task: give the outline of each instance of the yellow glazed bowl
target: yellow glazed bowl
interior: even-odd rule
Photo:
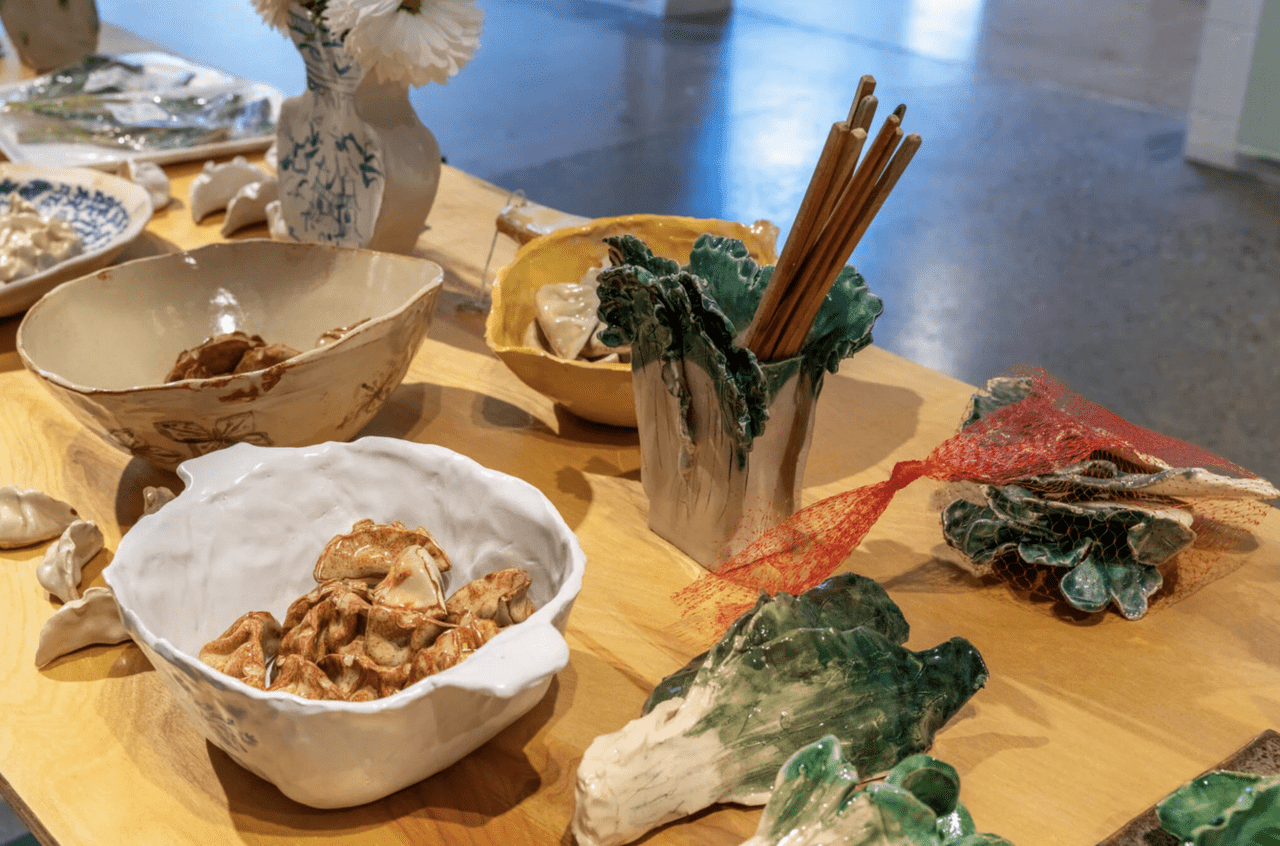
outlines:
[[[490,348],[523,382],[585,420],[614,426],[636,427],[636,416],[629,364],[567,360],[523,343],[526,329],[535,318],[534,292],[544,284],[578,281],[588,269],[602,265],[609,252],[604,237],[629,233],[643,240],[655,253],[686,265],[695,240],[704,233],[741,239],[755,261],[765,266],[776,263],[777,226],[762,220],[750,226],[730,221],[641,214],[593,220],[586,225],[558,230],[524,244],[510,263],[498,271],[491,291],[492,305],[486,322],[485,337]]]

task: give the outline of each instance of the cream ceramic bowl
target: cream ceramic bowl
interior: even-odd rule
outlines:
[[[535,705],[570,655],[562,634],[583,578],[585,557],[574,535],[550,502],[530,484],[486,468],[445,448],[370,436],[352,442],[288,449],[238,445],[182,464],[177,471],[187,484],[181,495],[154,514],[143,518],[125,535],[104,575],[117,599],[126,628],[150,660],[174,700],[211,742],[295,801],[319,808],[346,807],[376,800],[442,770],[480,746]],[[306,700],[289,693],[261,692],[198,661],[198,650],[248,610],[268,610],[281,621],[290,602],[314,588],[313,565],[328,539],[363,518],[426,527],[452,559],[446,591],[489,572],[518,565],[530,572],[535,613],[523,623],[506,628],[464,662],[383,699],[358,703]]]
[[[29,310],[18,330],[17,347],[24,364],[79,419],[110,442],[167,470],[186,460],[242,441],[262,446],[299,446],[354,437],[398,386],[429,327],[444,276],[438,264],[411,257],[324,246],[246,240],[134,261],[67,282],[47,294]],[[236,375],[163,383],[178,354],[212,335],[237,329],[304,350],[300,355],[263,370]],[[322,332],[366,321],[337,341],[316,349],[316,342]]]
[[[526,329],[535,318],[534,294],[544,284],[579,281],[586,271],[606,262],[608,250],[604,237],[631,233],[645,242],[655,253],[687,265],[693,244],[703,233],[742,239],[755,261],[765,265],[776,263],[777,226],[765,220],[748,227],[737,222],[658,215],[634,215],[596,219],[582,226],[557,230],[524,244],[510,263],[498,271],[491,292],[492,306],[486,321],[485,342],[522,381],[578,416],[594,422],[623,427],[637,426],[629,363],[601,363],[564,359],[524,343]]]

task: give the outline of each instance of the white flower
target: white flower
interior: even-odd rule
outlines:
[[[278,30],[287,32],[289,19],[289,12],[292,0],[253,0],[253,4],[258,12],[269,25]]]
[[[330,0],[323,16],[325,26],[343,39],[345,48],[367,72],[374,71],[379,79],[421,86],[433,81],[443,84],[469,61],[478,47],[484,14],[472,0]]]

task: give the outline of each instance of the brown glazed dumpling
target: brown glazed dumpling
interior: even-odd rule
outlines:
[[[499,626],[491,620],[468,613],[457,626],[441,634],[431,646],[417,651],[408,667],[408,683],[410,684],[459,664],[499,633]]]
[[[277,659],[274,669],[274,678],[267,690],[275,692],[288,692],[304,698],[316,700],[329,699],[343,699],[343,693],[315,663],[298,655],[282,655]]]
[[[165,379],[166,383],[187,379],[204,378],[232,373],[248,349],[265,344],[259,336],[250,336],[243,332],[237,331],[213,336],[195,347],[180,353]]]
[[[251,347],[242,356],[231,372],[237,374],[263,369],[288,360],[300,354],[300,351],[286,344],[280,343],[275,343]]]
[[[409,674],[409,666],[384,667],[366,655],[358,653],[327,654],[317,664],[347,701],[368,701],[391,695],[404,688]]]
[[[199,659],[206,664],[255,688],[267,689],[267,663],[275,657],[281,644],[282,626],[269,612],[258,611],[245,614],[233,623],[222,635],[206,644],[199,652]]]
[[[519,568],[510,568],[488,574],[463,586],[446,601],[450,621],[460,621],[467,613],[492,620],[500,627],[522,622],[534,612],[534,605],[526,594],[532,582],[527,572]]]
[[[359,592],[339,583],[330,591],[322,593],[322,598],[298,617],[300,601],[291,606],[287,619],[293,624],[286,627],[280,646],[280,654],[295,654],[317,663],[328,653],[363,652],[362,639],[366,629],[371,604]]]
[[[314,579],[320,583],[333,579],[361,579],[375,584],[385,578],[400,555],[411,546],[422,546],[434,560],[440,572],[448,571],[451,565],[447,556],[429,532],[421,527],[411,530],[399,521],[388,524],[375,524],[370,518],[356,522],[350,533],[334,536],[321,553],[314,569]]]

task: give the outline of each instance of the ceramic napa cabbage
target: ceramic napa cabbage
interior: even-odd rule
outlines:
[[[1027,564],[1047,566],[1059,571],[1058,585],[1063,598],[1075,608],[1089,612],[1100,612],[1112,604],[1128,619],[1139,619],[1147,612],[1150,598],[1164,585],[1163,569],[1196,541],[1191,504],[1195,499],[1275,499],[1280,492],[1265,479],[1227,477],[1198,467],[1176,468],[1118,441],[1114,449],[1095,453],[1084,461],[1005,485],[970,485],[941,508],[943,537],[979,574],[989,573],[997,559],[1015,556]],[[1031,397],[1036,387],[1031,377],[996,377],[973,395],[960,427],[962,431],[1009,406]]]
[[[969,812],[959,801],[960,778],[952,766],[923,754],[909,756],[892,769],[883,782],[860,786],[861,776],[845,759],[839,739],[830,734],[796,752],[780,769],[770,798],[763,811],[756,834],[741,846],[826,846],[837,843],[876,846],[1012,846],[997,835],[977,833]]]
[[[762,596],[753,609],[735,621],[701,661],[691,681],[686,668],[662,683],[649,711],[616,732],[596,738],[585,753],[578,771],[573,832],[581,846],[619,846],[658,826],[721,801],[763,805],[768,800],[780,767],[796,750],[832,732],[838,736],[850,762],[869,777],[888,771],[904,758],[928,748],[936,731],[987,681],[987,670],[978,651],[964,638],[954,638],[928,650],[905,649],[906,625],[894,605],[871,581],[851,574],[834,578],[803,598]]]
[[[798,357],[765,363],[735,340],[749,325],[774,269],[757,265],[741,241],[705,235],[696,242],[686,267],[654,254],[636,237],[609,238],[614,266],[599,275],[600,318],[610,326],[599,337],[608,345],[630,344],[632,374],[642,452],[642,480],[649,503],[649,527],[714,572],[761,533],[796,511],[823,373],[837,371],[840,361],[871,343],[871,329],[883,306],[852,267],[843,268],[828,294]]]
[[[942,514],[944,539],[978,566],[988,565],[1000,555],[1016,553],[1023,561],[1062,569],[1058,587],[1069,603],[1082,611],[1097,612],[1114,603],[1127,619],[1138,619],[1146,613],[1149,599],[1163,584],[1163,576],[1158,568],[1195,541],[1191,513],[1177,508],[1148,506],[1127,502],[1059,502],[1017,485],[983,487],[987,501],[983,505],[960,498],[945,508]]]
[[[185,460],[242,442],[263,446],[296,446],[352,438],[371,420],[399,385],[430,326],[443,281],[441,266],[423,259],[333,247],[244,240],[129,262],[65,284],[36,304],[18,329],[17,346],[25,366],[82,422],[114,446],[169,470]],[[216,334],[237,330],[300,349],[303,353],[264,369],[238,374],[164,383],[179,353]],[[317,338],[338,327],[353,327],[338,340],[317,348]]]
[[[582,581],[585,559],[575,537],[546,498],[528,483],[487,469],[447,449],[386,438],[291,449],[264,449],[242,444],[180,465],[185,491],[127,532],[104,575],[116,594],[127,630],[153,663],[170,694],[201,732],[240,764],[279,787],[289,798],[316,807],[344,807],[372,801],[441,771],[494,736],[538,702],[569,657],[562,633]],[[454,589],[483,574],[516,565],[527,570],[534,581],[528,593],[538,609],[528,620],[505,629],[463,663],[384,699],[360,703],[304,700],[290,694],[260,691],[215,671],[195,658],[200,648],[246,611],[263,610],[282,620],[288,604],[314,587],[313,565],[328,540],[364,518],[428,527],[452,560],[445,589]]]
[[[1227,771],[1216,771],[1202,776],[1183,786],[1157,804],[1157,816],[1163,828],[1187,846],[1273,846],[1280,843],[1280,776],[1269,776]]]

